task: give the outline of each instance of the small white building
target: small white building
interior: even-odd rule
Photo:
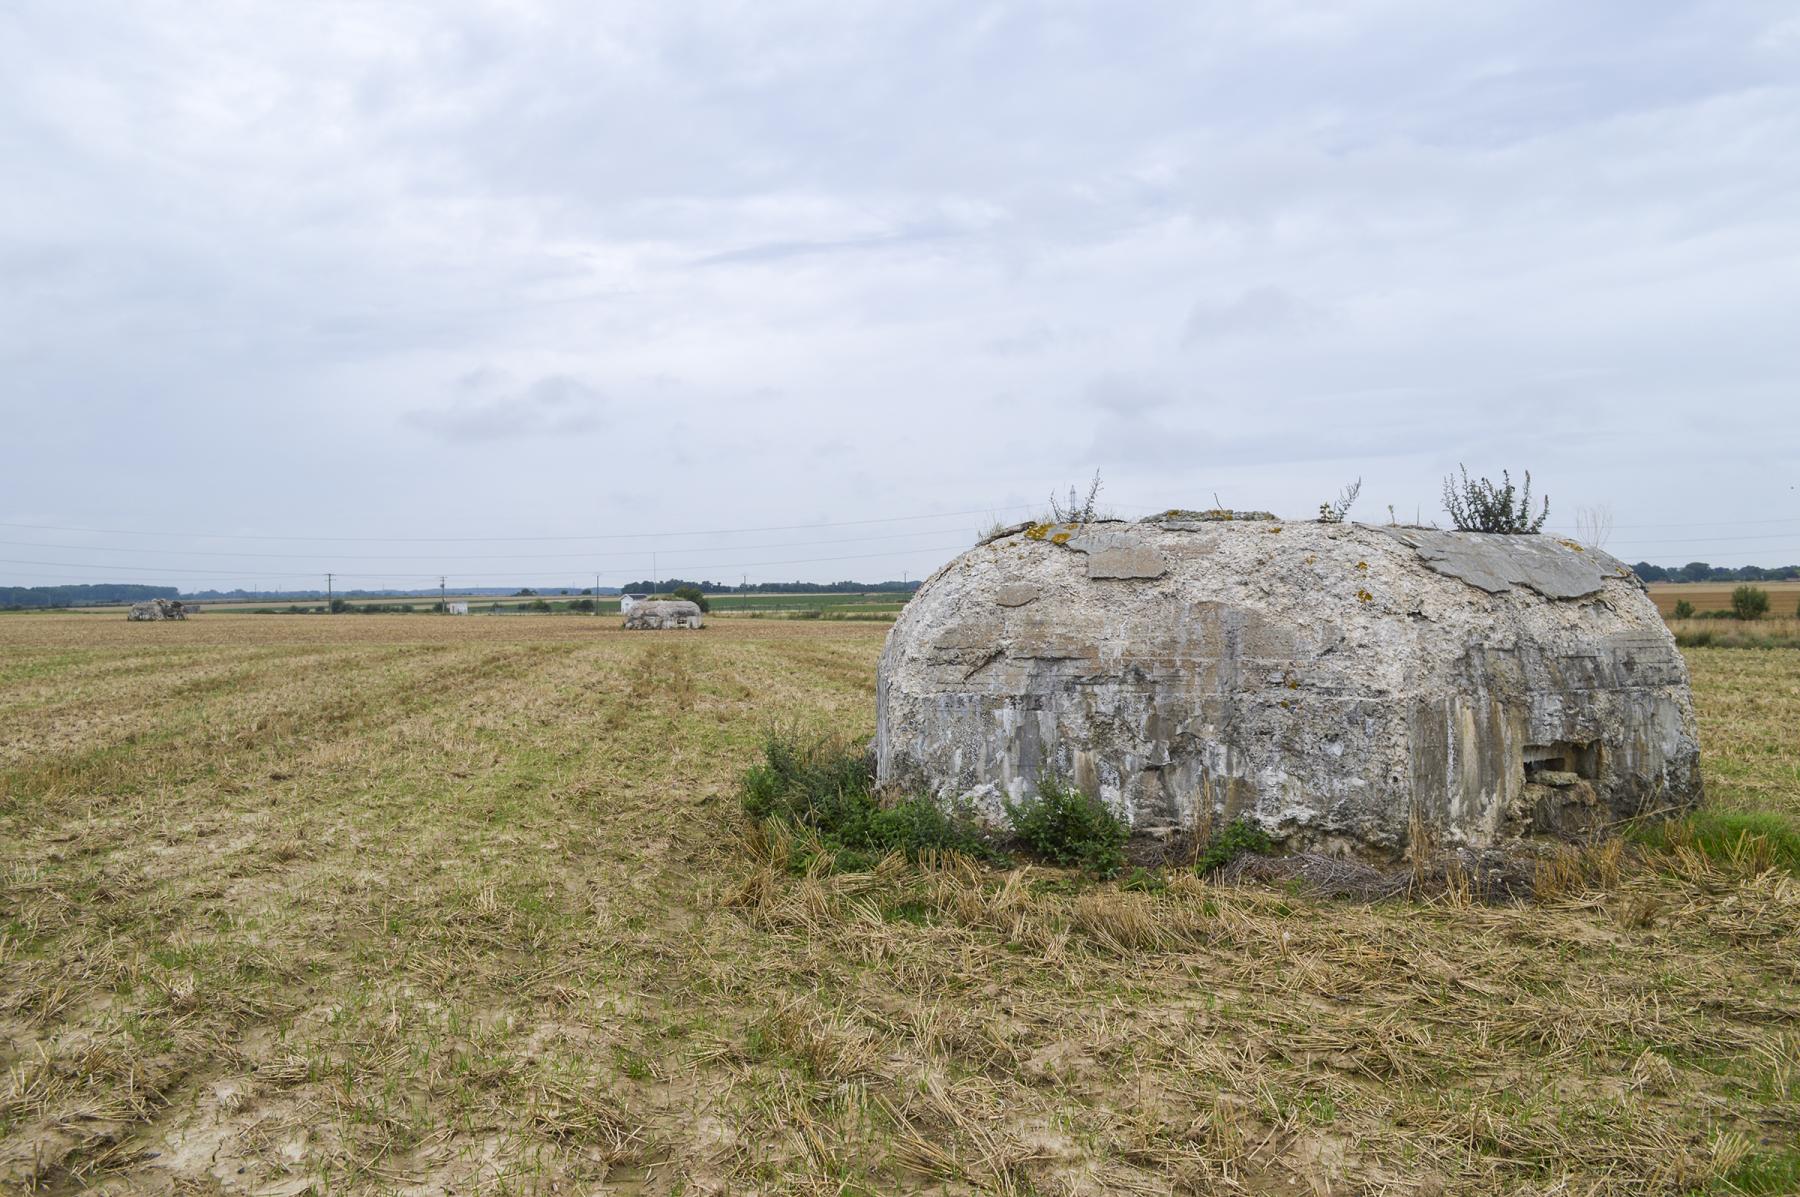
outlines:
[[[448,614],[455,615],[469,615],[469,604],[465,601],[451,601],[446,604],[446,610]]]
[[[620,598],[620,615],[628,614],[634,606],[649,599],[649,595],[640,593],[621,593]]]

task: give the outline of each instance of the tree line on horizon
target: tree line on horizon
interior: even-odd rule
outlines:
[[[0,610],[59,608],[140,602],[159,597],[172,600],[229,601],[322,601],[328,598],[324,590],[205,590],[183,593],[178,587],[106,583],[26,587],[0,586]],[[732,585],[667,577],[658,582],[634,581],[619,587],[601,587],[598,594],[603,597],[626,593],[669,593],[678,587],[691,586],[709,594],[794,593],[911,593],[919,588],[919,581],[904,581],[815,583],[795,581]],[[540,588],[483,587],[457,590],[457,594],[502,597],[511,595],[594,596],[594,588]],[[346,589],[333,592],[338,600],[381,598],[437,598],[437,588],[416,589]]]
[[[0,610],[39,609],[140,602],[153,598],[245,601],[304,600],[325,599],[324,591],[286,591],[208,590],[183,594],[177,587],[116,583],[24,587],[0,586]],[[705,594],[741,594],[912,593],[922,584],[915,580],[901,581],[816,583],[796,581],[729,585],[711,581],[665,578],[657,582],[639,580],[599,590],[602,596],[624,593],[670,593],[678,587],[695,587]],[[1663,567],[1640,561],[1630,567],[1644,582],[1747,582],[1800,580],[1800,565],[1724,567],[1696,561],[1679,567]],[[487,587],[459,593],[489,595],[593,595],[593,588],[546,590]],[[436,589],[422,590],[352,590],[336,592],[338,598],[436,597]]]
[[[1739,582],[1800,580],[1800,565],[1765,567],[1750,565],[1738,567],[1714,566],[1705,562],[1692,562],[1680,567],[1663,567],[1639,561],[1630,567],[1644,582]]]
[[[143,602],[155,598],[176,600],[181,597],[176,587],[135,584],[71,584],[33,587],[0,586],[0,609],[16,609],[50,607],[67,607],[102,604]]]
[[[678,587],[694,587],[706,594],[808,593],[911,593],[919,588],[921,582],[892,580],[879,582],[840,581],[831,583],[789,582],[766,582],[736,585],[671,577],[655,581],[641,580],[626,583],[620,588],[623,593],[670,593]]]

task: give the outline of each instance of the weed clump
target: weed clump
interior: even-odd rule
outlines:
[[[1351,508],[1360,494],[1362,481],[1359,477],[1355,482],[1341,489],[1338,498],[1319,504],[1319,519],[1320,523],[1337,524],[1344,523]]]
[[[1070,525],[1085,524],[1109,517],[1098,506],[1098,496],[1103,486],[1100,474],[1097,470],[1084,497],[1080,496],[1076,488],[1070,485],[1066,502],[1060,500],[1054,492],[1050,495],[1050,523]]]
[[[1446,477],[1443,489],[1445,506],[1457,530],[1522,535],[1539,533],[1547,519],[1548,499],[1543,499],[1541,511],[1532,514],[1531,477],[1529,471],[1525,471],[1523,488],[1515,488],[1507,471],[1502,472],[1502,483],[1497,485],[1486,478],[1470,479],[1465,467],[1461,471],[1460,481],[1456,476]]]
[[[873,779],[864,755],[832,741],[805,743],[773,735],[765,742],[764,761],[745,772],[741,798],[746,813],[758,820],[773,819],[810,831],[841,871],[865,871],[882,857],[898,851],[915,860],[927,852],[956,851],[979,859],[996,860],[1001,857],[968,812],[948,812],[927,798],[911,797],[883,805],[873,793]],[[792,865],[803,872],[810,860],[796,856]]]
[[[1234,820],[1208,842],[1196,862],[1196,871],[1202,875],[1209,874],[1230,864],[1242,856],[1249,854],[1266,855],[1273,851],[1273,843],[1267,833],[1249,819],[1239,818]]]
[[[1124,865],[1124,847],[1130,830],[1102,801],[1054,778],[1047,778],[1040,782],[1035,796],[1018,803],[1007,801],[1004,805],[1015,834],[1031,852],[1055,864],[1081,867],[1104,879],[1115,876]]]

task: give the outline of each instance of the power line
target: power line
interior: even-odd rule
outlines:
[[[461,561],[518,561],[557,560],[592,561],[593,553],[543,553],[521,554],[495,553],[460,555],[430,554],[367,554],[324,551],[312,553],[275,553],[248,551],[218,551],[175,549],[147,549],[113,545],[82,545],[0,540],[0,545],[65,551],[146,554],[171,554],[183,557],[325,561],[418,561],[446,564]],[[847,538],[740,545],[718,545],[656,550],[662,555],[743,551],[891,541],[940,534],[954,529],[934,528],[910,532]],[[1794,539],[1800,542],[1800,530],[1794,533],[1750,534],[1740,536],[1622,539],[1612,543],[1620,545],[1709,544]]]
[[[372,536],[309,536],[125,530],[6,522],[0,522],[0,527],[91,534],[184,539],[210,539],[296,542],[423,543],[560,542],[672,538],[705,535],[729,535],[858,526],[988,515],[998,512],[1036,509],[1040,504],[1016,504],[916,515],[845,521],[831,521],[792,525],[674,531],[552,536],[518,536],[508,535],[461,537]],[[1119,504],[1135,508],[1139,505]]]
[[[272,578],[317,577],[320,571],[302,571],[266,572],[250,570],[198,570],[175,567],[131,566],[86,562],[80,563],[56,562],[22,559],[0,559],[0,564],[37,565],[69,569],[98,570],[112,572],[145,572],[163,574],[183,574],[233,578]]]
[[[1662,523],[1635,523],[1613,524],[1612,528],[1665,528],[1704,527],[1800,523],[1800,517],[1779,517],[1751,520],[1731,518],[1709,521]],[[1560,530],[1578,531],[1574,525],[1554,525],[1553,528]]]
[[[275,573],[227,570],[198,570],[173,567],[131,566],[94,562],[75,563],[20,559],[0,559],[0,564],[19,564],[108,571],[195,575],[219,577],[317,577],[318,571],[299,571]],[[969,547],[968,541],[954,545],[924,546],[893,552],[764,561],[741,561],[726,563],[684,564],[682,568],[692,571],[755,568],[779,565],[818,564],[834,562],[901,558],[915,554],[953,551]],[[337,572],[336,576],[346,578],[433,578],[439,575],[432,572],[383,571],[379,573]],[[495,577],[518,578],[520,570],[498,572],[454,571],[459,578]],[[610,575],[634,573],[642,565],[607,567],[596,572]]]
[[[573,535],[500,535],[463,537],[288,535],[113,529],[0,521],[0,528],[168,539],[229,540],[328,543],[534,543],[656,539],[853,527],[930,520],[943,520],[1035,509],[1039,504],[1016,504],[904,516],[754,527]],[[1800,524],[1800,516],[1748,520],[1736,519],[1690,522],[1613,524],[1614,529],[1637,528],[1663,529]],[[1779,538],[1747,537],[1689,538],[1694,541]],[[1163,510],[1161,506],[1114,504],[1134,510]],[[793,546],[839,542],[837,541],[787,542]],[[210,555],[265,556],[290,555],[245,553]],[[40,542],[0,541],[0,544],[36,545]],[[85,548],[98,546],[40,545],[53,548]],[[926,529],[918,533],[901,533],[887,539],[926,534]],[[1573,526],[1555,525],[1554,530],[1574,532]],[[116,551],[152,551],[108,547]],[[1628,543],[1670,543],[1666,541],[1637,541]],[[672,549],[668,552],[706,551]],[[321,554],[295,554],[291,556],[317,556]],[[743,547],[788,547],[783,545]]]
[[[211,557],[289,560],[327,560],[426,561],[435,562],[517,560],[592,560],[594,553],[542,553],[524,554],[490,553],[463,555],[427,554],[373,554],[341,553],[328,550],[308,553],[278,553],[247,551],[215,551],[172,548],[139,548],[111,545],[86,545],[0,540],[0,545],[68,551],[144,554],[171,554],[183,557]],[[662,555],[757,550],[888,541],[936,535],[955,530],[950,528],[930,528],[909,532],[834,539],[762,544],[697,546],[688,548],[657,549]]]
[[[1800,542],[1800,532],[1760,535],[1645,539],[1622,539],[1614,543],[1625,545],[1670,544],[1711,544],[1744,541],[1789,540]]]

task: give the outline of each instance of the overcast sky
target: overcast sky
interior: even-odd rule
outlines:
[[[999,519],[1100,468],[1119,514],[1215,502],[1302,517],[1359,475],[1361,519],[1438,518],[1442,474],[1529,468],[1562,526],[1585,504],[1612,508],[1615,552],[1631,560],[1787,563],[1800,556],[1800,11],[1791,3],[1544,2],[898,3],[119,3],[13,0],[0,9],[0,517],[0,582],[276,583],[275,574],[449,574],[468,583],[643,577],[650,571],[727,579],[919,577]],[[195,539],[188,532],[330,540]]]

